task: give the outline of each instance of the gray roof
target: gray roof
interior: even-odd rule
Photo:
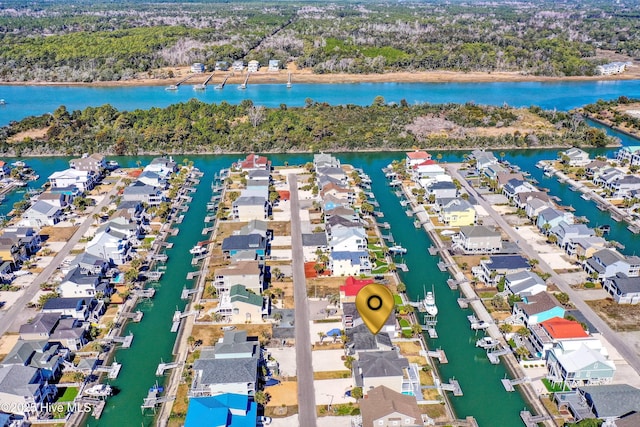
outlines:
[[[640,279],[636,277],[631,278],[622,273],[618,273],[613,277],[609,278],[610,281],[614,283],[617,289],[623,294],[635,293],[640,292]]]
[[[380,345],[391,348],[392,346],[391,339],[387,332],[381,332],[375,335],[370,332],[366,325],[362,324],[346,330],[347,340],[347,345],[352,351],[371,350],[376,350],[380,348]]]
[[[42,214],[48,217],[53,215],[60,210],[59,208],[45,201],[39,200],[30,208],[34,211]]]
[[[310,247],[327,246],[327,239],[325,233],[313,233],[309,234],[302,234],[302,242],[303,246],[312,246]]]
[[[465,237],[469,238],[476,237],[480,238],[481,237],[492,237],[501,236],[501,233],[493,229],[486,226],[464,226],[460,227],[460,233],[464,235]]]
[[[20,334],[29,334],[33,333],[44,334],[44,333],[49,334],[53,331],[57,324],[60,318],[60,315],[56,313],[38,313],[33,319],[30,323],[27,323],[20,326],[19,331]]]
[[[603,249],[594,253],[592,257],[600,259],[600,263],[606,266],[613,264],[619,261],[626,261],[624,255],[623,255],[616,251],[611,249]]]
[[[374,352],[367,352],[359,354],[359,359],[357,363],[354,362],[355,367],[361,370],[362,377],[378,377],[403,376],[403,369],[408,368],[409,364],[407,359],[403,357],[399,357],[396,351],[378,351]]]
[[[158,191],[155,186],[148,185],[142,182],[137,181],[132,184],[124,188],[123,193],[125,195],[154,195],[158,193]]]
[[[198,381],[201,385],[214,384],[243,383],[252,383],[256,382],[257,378],[258,358],[234,358],[230,359],[199,359],[195,361],[193,367],[194,371],[202,371]]]
[[[266,200],[264,197],[254,196],[241,196],[236,199],[233,203],[234,206],[263,206],[266,204]]]
[[[228,237],[223,240],[222,247],[223,251],[237,250],[258,249],[266,249],[266,241],[261,235],[257,234],[250,234],[248,235],[233,235]]]
[[[448,212],[457,212],[466,211],[474,208],[469,201],[462,199],[455,199],[443,206],[443,211]]]
[[[31,384],[39,369],[33,367],[17,365],[11,365],[4,367],[0,367],[0,393],[6,393],[11,395],[26,396],[33,396],[39,387],[39,384]]]
[[[448,189],[457,189],[456,185],[452,182],[446,181],[439,181],[433,183],[427,187],[431,190]]]
[[[215,346],[215,354],[251,353],[253,356],[257,356],[256,350],[259,344],[257,341],[247,341],[247,331],[226,331],[223,338],[222,342],[218,342]]]
[[[86,297],[76,297],[72,298],[52,298],[46,301],[42,308],[44,310],[58,310],[73,309],[77,309],[83,306],[83,305],[88,306],[90,303],[92,298]]]
[[[253,170],[249,171],[248,176],[249,180],[256,178],[269,178],[271,174],[270,171],[266,170]]]
[[[80,270],[80,268],[76,266],[69,271],[65,276],[61,282],[66,282],[68,281],[77,284],[83,285],[88,284],[88,285],[95,284],[100,278],[96,275],[89,275],[83,274]]]
[[[510,270],[531,268],[528,260],[520,255],[499,255],[497,256],[491,256],[488,263],[487,267],[491,270],[498,270],[505,269]]]
[[[3,361],[3,364],[15,364],[50,370],[54,369],[61,359],[58,353],[60,345],[55,343],[49,344],[46,340],[34,341],[30,341],[18,340],[15,346]]]
[[[587,401],[591,403],[593,412],[598,418],[615,417],[619,417],[628,414],[633,411],[640,412],[640,390],[627,384],[608,384],[610,385],[587,386],[579,388],[580,393],[584,395]]]
[[[516,302],[515,304],[522,309],[522,311],[529,316],[538,314],[552,309],[555,307],[560,307],[560,305],[554,297],[550,294],[546,292],[541,292],[541,293],[531,296],[526,297],[526,301],[522,302]]]
[[[546,221],[550,221],[557,218],[562,217],[563,217],[565,213],[556,209],[552,208],[547,208],[540,212],[539,215],[543,217]]]

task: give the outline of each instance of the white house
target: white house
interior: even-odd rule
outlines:
[[[372,265],[367,251],[355,252],[338,252],[336,251],[331,253],[329,264],[329,269],[332,273],[333,276],[348,276],[352,275],[357,276],[361,274],[370,274],[371,272]]]
[[[367,240],[366,231],[362,228],[342,228],[334,227],[332,230],[332,235],[328,242],[328,246],[330,250],[339,252],[346,251],[355,252],[367,250]]]
[[[566,156],[568,159],[568,164],[572,166],[584,166],[590,163],[589,154],[583,150],[575,147],[569,149],[560,153],[561,155],[561,160]]]
[[[263,269],[258,261],[241,261],[224,268],[217,268],[215,271],[215,279],[214,284],[218,292],[228,291],[232,286],[238,284],[242,285],[247,289],[259,295],[262,293],[264,282]]]
[[[257,72],[260,68],[260,66],[259,61],[255,60],[252,60],[248,62],[247,71],[251,73],[252,72]]]
[[[280,62],[279,60],[271,59],[268,63],[268,71],[271,72],[278,72],[280,69]]]
[[[423,163],[427,161],[432,160],[432,155],[424,151],[418,150],[406,153],[405,161],[405,165],[407,170],[413,169],[413,167],[419,164]]]
[[[248,221],[256,219],[263,220],[269,217],[269,206],[267,201],[264,197],[254,196],[241,196],[232,203],[232,211],[234,218],[235,218],[241,221]]]
[[[44,201],[38,200],[35,204],[25,211],[22,215],[19,225],[24,226],[28,226],[40,228],[46,226],[53,226],[59,222],[62,214],[60,208],[54,205]]]
[[[547,292],[547,286],[544,280],[534,272],[528,271],[527,270],[505,275],[505,289],[509,291],[512,294],[522,297],[528,297],[543,292]]]
[[[65,170],[55,172],[50,175],[48,179],[52,188],[62,188],[75,186],[81,193],[92,189],[96,183],[96,175],[94,171],[78,170],[69,168]]]
[[[637,277],[631,278],[623,273],[618,273],[614,276],[606,279],[603,284],[603,289],[607,291],[618,304],[636,304],[640,303],[640,281]]]

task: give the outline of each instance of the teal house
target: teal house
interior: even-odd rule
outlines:
[[[184,427],[255,427],[257,423],[257,404],[246,395],[226,393],[214,396],[195,398],[190,399],[185,423]]]

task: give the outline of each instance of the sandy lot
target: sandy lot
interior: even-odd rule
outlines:
[[[353,387],[353,378],[348,378],[344,379],[318,380],[314,381],[315,394],[316,398],[316,405],[323,405],[343,403],[348,403],[350,402],[355,403],[355,399],[344,394],[345,392]]]
[[[313,372],[331,371],[338,371],[347,370],[341,358],[345,354],[343,349],[336,349],[334,350],[317,350],[313,351],[312,356]],[[331,342],[332,338],[325,338],[325,342]]]
[[[537,251],[541,258],[555,270],[572,269],[577,267],[574,264],[566,260],[564,251],[558,247],[547,243],[545,238],[538,233],[536,228],[532,226],[524,226],[518,228],[516,231],[520,236],[522,240],[526,241]]]
[[[277,385],[265,388],[265,391],[269,393],[270,399],[266,406],[278,407],[283,405],[290,406],[298,404],[297,397],[297,382],[292,381],[290,382],[283,382]]]

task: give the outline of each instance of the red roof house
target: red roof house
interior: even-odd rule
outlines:
[[[541,322],[541,326],[546,330],[550,337],[556,340],[566,339],[585,338],[589,336],[582,326],[579,322],[573,321],[558,317],[555,317],[548,320]]]
[[[409,168],[421,163],[425,161],[431,160],[432,156],[428,153],[424,151],[418,150],[406,153],[406,166]]]
[[[271,162],[266,157],[251,153],[243,160],[238,162],[237,166],[243,170],[253,170],[257,169],[262,170],[271,170]]]
[[[340,293],[340,299],[342,303],[347,302],[354,302],[357,294],[363,287],[369,284],[374,283],[374,280],[370,279],[358,279],[352,276],[346,278],[344,286],[343,284],[339,289]]]

